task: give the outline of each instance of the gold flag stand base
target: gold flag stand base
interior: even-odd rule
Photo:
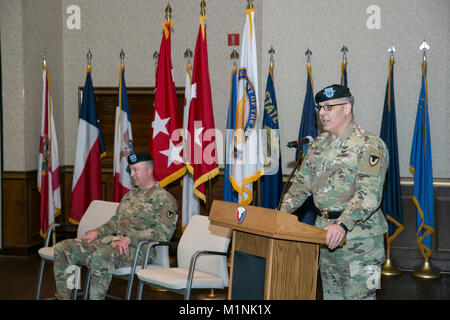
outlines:
[[[384,276],[398,276],[402,274],[402,271],[401,271],[394,266],[390,258],[387,258],[385,262],[382,267],[381,274]]]
[[[426,279],[436,279],[441,277],[441,274],[437,271],[432,269],[431,262],[429,262],[428,258],[425,258],[424,261],[419,269],[416,270],[411,274],[415,277]]]
[[[390,257],[390,241],[388,241],[388,233],[386,233],[386,258],[385,262],[382,266],[381,273],[384,276],[398,276],[402,274],[402,272],[394,266]]]
[[[200,293],[195,295],[195,298],[201,300],[226,300],[227,298],[227,297],[225,293],[217,293],[213,290],[215,289],[211,289],[209,293]]]

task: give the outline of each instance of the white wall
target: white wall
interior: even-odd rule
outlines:
[[[356,98],[355,114],[357,123],[375,134],[379,134],[388,68],[387,48],[392,41],[396,47],[395,88],[401,176],[411,176],[408,170],[411,144],[420,87],[420,65],[422,54],[418,49],[424,37],[430,45],[428,79],[434,177],[450,178],[450,159],[448,144],[450,112],[449,103],[450,2],[446,0],[346,0],[335,1],[315,0],[256,0],[256,31],[258,48],[260,101],[262,102],[267,78],[269,48],[272,44],[277,51],[275,58],[275,82],[280,118],[282,144],[296,138],[301,117],[306,81],[306,60],[304,53],[309,46],[312,51],[312,70],[316,92],[328,84],[339,82],[342,44],[349,46],[348,67],[349,85]],[[119,54],[122,47],[126,54],[126,79],[128,87],[154,86],[153,52],[159,49],[166,0],[66,0],[62,1],[42,0],[5,0],[0,2],[4,110],[4,170],[34,170],[37,166],[37,145],[39,138],[39,120],[41,59],[42,48],[47,48],[48,63],[52,77],[52,94],[55,106],[55,117],[60,149],[60,163],[67,166],[74,163],[78,117],[77,87],[84,85],[87,50],[91,49],[93,56],[93,86],[118,86]],[[209,61],[216,128],[224,130],[229,96],[229,80],[232,63],[229,58],[232,48],[227,46],[227,33],[242,33],[245,16],[246,0],[207,0],[207,22]],[[172,41],[172,56],[176,86],[184,86],[185,68],[184,50],[188,47],[194,49],[201,0],[171,0],[175,30]],[[71,30],[66,27],[66,7],[77,4],[81,12],[81,30]],[[369,16],[365,9],[374,4],[380,8],[381,30],[368,30],[366,23]],[[292,150],[282,148],[284,174],[290,171],[288,164],[294,157]]]
[[[264,0],[263,47],[266,51],[272,43],[277,50],[275,76],[281,131],[282,144],[294,139],[299,132],[295,130],[283,130],[283,128],[298,128],[300,122],[306,85],[306,58],[304,54],[308,46],[312,51],[312,72],[315,92],[326,86],[340,81],[340,68],[342,57],[340,50],[344,43],[349,49],[348,56],[348,72],[349,86],[356,100],[354,112],[356,121],[362,127],[378,135],[380,131],[388,69],[389,55],[386,50],[392,42],[397,50],[394,76],[399,150],[400,174],[404,178],[412,175],[408,171],[411,146],[421,82],[421,66],[422,52],[418,49],[425,37],[431,48],[428,54],[428,81],[429,107],[434,177],[450,177],[450,155],[448,146],[450,129],[447,124],[450,119],[449,105],[450,89],[448,76],[450,72],[449,64],[450,32],[449,18],[450,2],[446,0],[352,0],[329,1],[319,0],[294,0],[276,1]],[[366,12],[367,8],[375,3],[380,9],[381,29],[370,30],[367,26],[367,20],[371,15]],[[294,157],[293,151],[284,148],[282,153],[284,168]],[[268,59],[263,69],[267,70]]]

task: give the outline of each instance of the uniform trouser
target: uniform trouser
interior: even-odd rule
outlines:
[[[382,235],[373,237],[358,239],[347,241],[344,245],[333,250],[329,250],[326,246],[321,245],[319,262],[322,281],[323,293],[324,299],[368,299],[376,299],[376,289],[380,289],[381,271],[381,267],[385,260],[384,237]]]
[[[92,274],[89,292],[89,298],[93,300],[104,299],[107,293],[111,280],[116,268],[129,266],[133,263],[135,248],[129,245],[129,256],[119,253],[118,247],[112,248],[111,243],[103,244],[100,239],[96,239],[89,244],[84,240],[69,239],[60,242],[56,244],[54,252],[54,272],[57,294],[57,299],[70,299],[72,290],[70,284],[73,279],[73,265],[87,265]]]

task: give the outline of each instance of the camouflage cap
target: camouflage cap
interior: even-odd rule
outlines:
[[[130,165],[145,161],[152,161],[153,159],[149,153],[147,152],[140,152],[136,154],[134,153],[133,153],[128,156],[128,164]]]
[[[318,92],[315,96],[315,102],[318,103],[323,102],[329,100],[337,99],[346,97],[350,97],[352,96],[348,87],[336,84],[327,87]]]

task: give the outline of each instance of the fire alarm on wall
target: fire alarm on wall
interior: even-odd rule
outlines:
[[[239,46],[239,34],[228,34],[228,46]]]

